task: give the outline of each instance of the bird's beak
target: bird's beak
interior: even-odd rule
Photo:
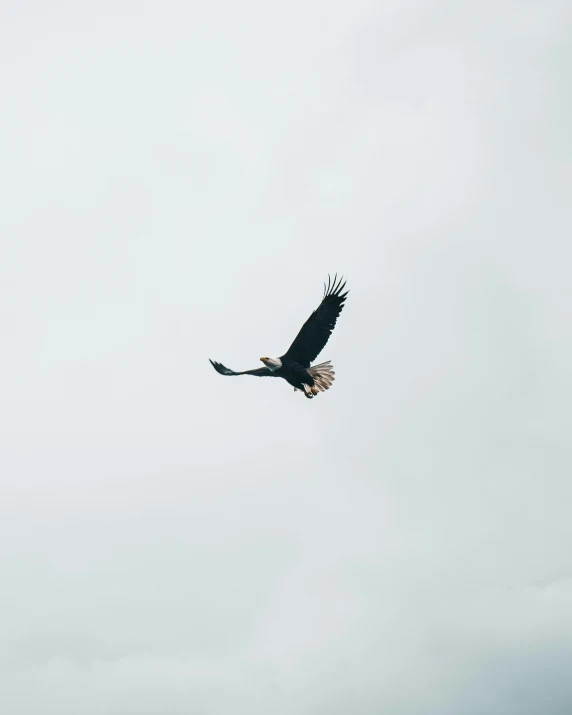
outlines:
[[[260,361],[264,362],[264,358],[262,357],[260,357]]]

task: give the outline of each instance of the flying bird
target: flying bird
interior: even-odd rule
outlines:
[[[298,391],[302,391],[307,398],[311,399],[320,392],[330,388],[334,380],[334,370],[330,361],[311,366],[326,344],[335,326],[349,291],[342,292],[345,286],[342,278],[337,279],[337,273],[333,281],[328,276],[328,282],[324,287],[324,295],[319,307],[312,313],[285,354],[277,358],[261,357],[264,367],[240,372],[236,372],[215,361],[209,360],[218,373],[229,376],[246,375],[277,377],[283,378]]]

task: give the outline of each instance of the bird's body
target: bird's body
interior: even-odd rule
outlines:
[[[322,350],[331,335],[348,293],[342,293],[345,284],[335,276],[333,283],[329,280],[321,304],[306,322],[286,353],[278,358],[260,357],[266,367],[240,372],[232,371],[221,364],[211,360],[211,364],[220,374],[233,376],[244,375],[279,377],[284,379],[297,390],[303,391],[306,397],[311,398],[330,387],[334,379],[334,372],[330,361],[311,367],[312,362]]]

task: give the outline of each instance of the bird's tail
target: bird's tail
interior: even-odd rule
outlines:
[[[315,396],[320,391],[324,391],[330,388],[335,379],[334,375],[335,375],[331,361],[328,361],[308,368],[307,371],[314,381],[314,385],[310,389]]]
[[[303,384],[303,390],[306,397],[311,399],[320,391],[324,391],[330,388],[335,379],[334,375],[335,375],[331,361],[327,361],[318,365],[313,366],[307,369],[308,374],[313,378],[314,384],[311,386],[307,384]],[[294,391],[299,391],[298,388],[294,388]]]

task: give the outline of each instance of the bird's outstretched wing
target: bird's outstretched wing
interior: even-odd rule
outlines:
[[[240,372],[236,372],[226,367],[220,363],[209,359],[209,360],[216,371],[223,375],[230,376],[246,375],[265,376],[270,376],[273,374],[267,367],[263,367],[256,369],[245,371]]]
[[[328,276],[328,284],[324,286],[324,294],[321,304],[311,315],[303,326],[292,344],[283,357],[298,363],[307,368],[316,358],[326,344],[335,326],[336,321],[342,310],[349,291],[342,293],[346,283],[342,282],[343,278],[337,279],[337,273],[333,281]]]

